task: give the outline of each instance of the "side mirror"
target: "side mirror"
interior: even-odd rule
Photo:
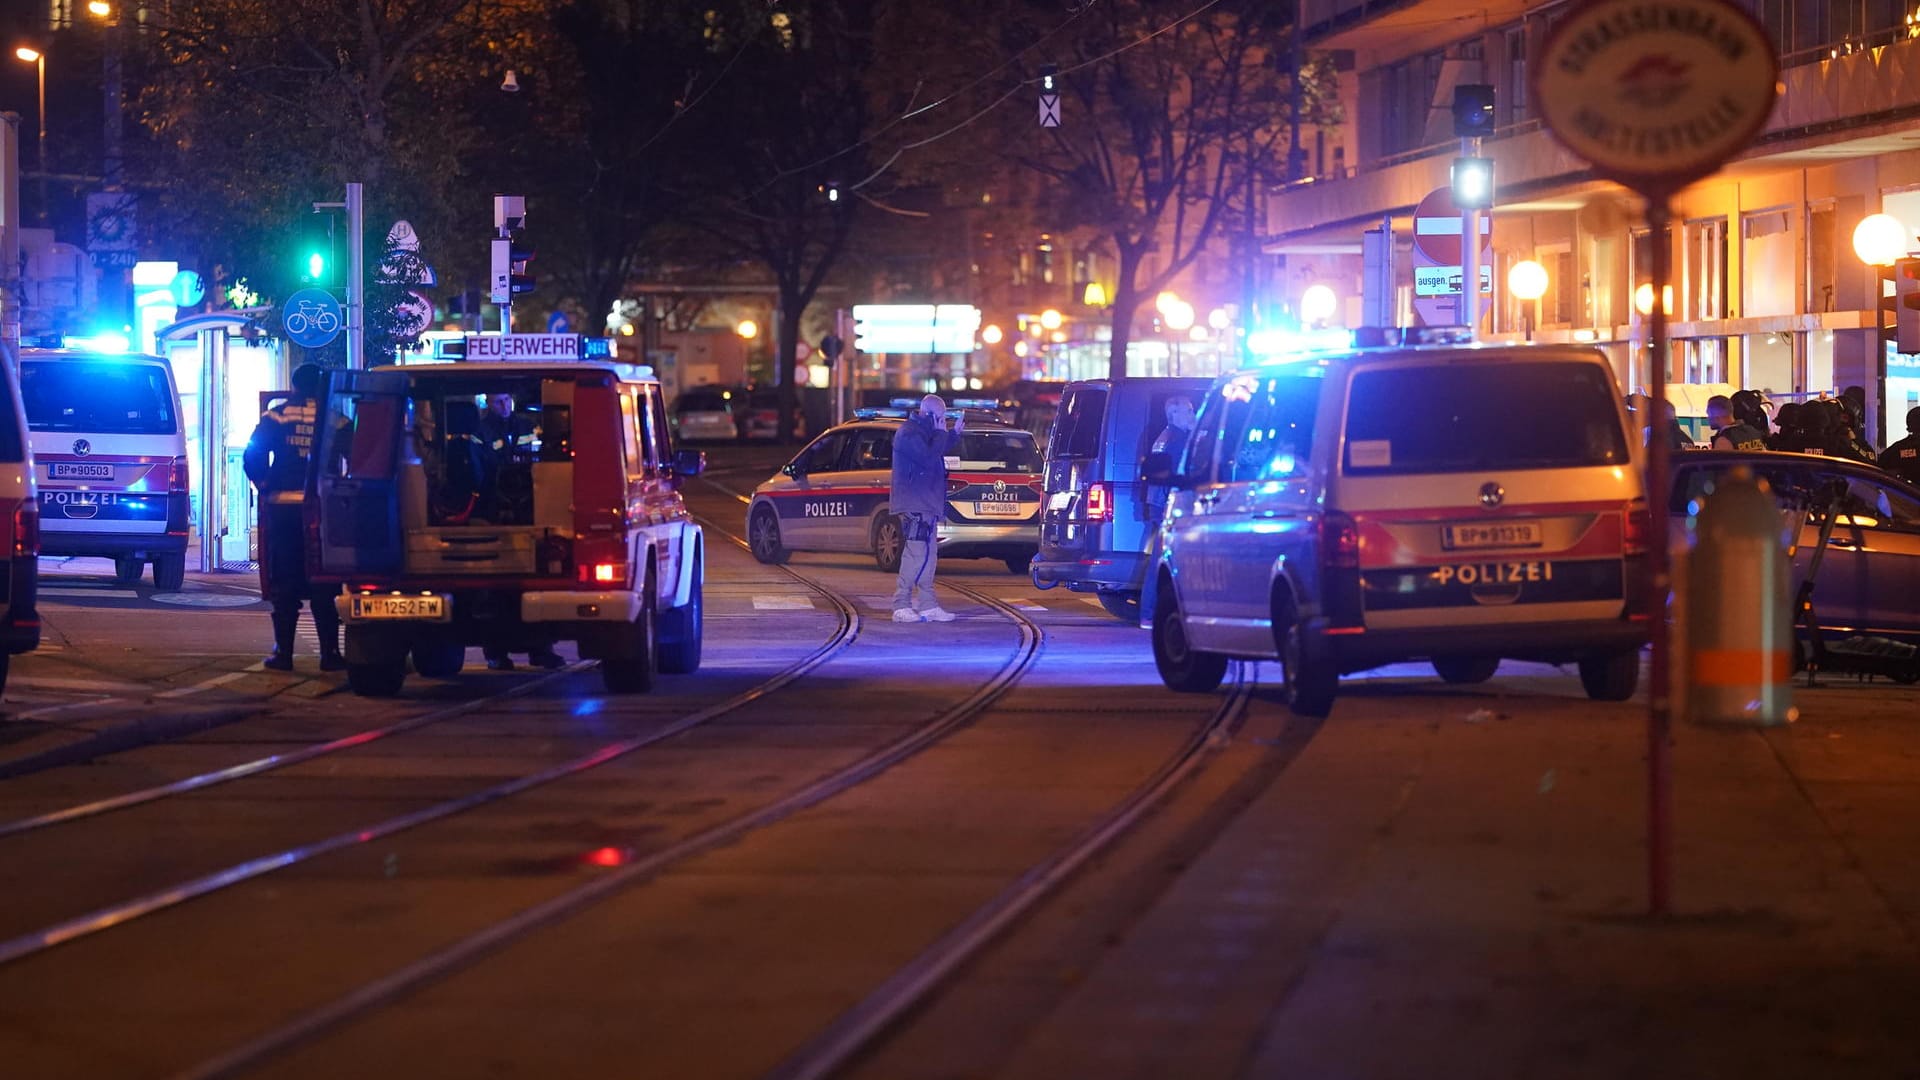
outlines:
[[[782,467],[781,472],[790,477],[797,480],[804,480],[807,474],[805,467],[800,461],[793,461]]]
[[[1164,452],[1149,453],[1144,460],[1142,470],[1142,478],[1149,483],[1166,486],[1177,486],[1181,478],[1174,472],[1174,463],[1171,455]]]
[[[705,454],[703,450],[682,448],[675,452],[673,463],[674,472],[680,476],[694,476],[704,472],[707,463]]]

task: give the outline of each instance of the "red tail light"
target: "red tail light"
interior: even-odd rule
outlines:
[[[957,494],[969,486],[969,482],[963,479],[949,477],[947,481],[947,494],[950,496]]]
[[[1096,482],[1088,486],[1086,497],[1086,515],[1089,521],[1107,521],[1112,519],[1113,507],[1110,491],[1106,483]]]
[[[1332,568],[1357,568],[1359,564],[1359,535],[1356,523],[1347,514],[1331,511],[1324,514],[1319,523],[1322,566]]]
[[[615,585],[624,585],[627,577],[625,562],[603,562],[580,567],[580,576],[583,583],[608,586]]]
[[[170,493],[182,493],[187,491],[189,487],[189,480],[188,459],[182,456],[174,458],[170,469],[168,489]]]
[[[37,508],[23,505],[16,509],[13,517],[14,553],[16,557],[38,556],[40,548],[40,520]]]
[[[1624,515],[1624,553],[1629,556],[1644,555],[1650,550],[1651,543],[1652,519],[1650,511],[1644,508],[1629,508]]]

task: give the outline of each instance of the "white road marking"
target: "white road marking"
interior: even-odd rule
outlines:
[[[39,596],[108,598],[123,599],[135,599],[140,596],[136,590],[57,587],[53,588],[43,587],[37,590]]]
[[[12,678],[9,685],[33,688],[109,692],[143,692],[147,689],[144,685],[90,678],[66,678],[23,675]]]
[[[252,669],[251,667],[248,671],[236,672],[220,675],[189,686],[166,691],[156,694],[155,698],[166,699],[184,697],[244,678]],[[261,668],[261,665],[257,664],[253,668]]]
[[[778,596],[756,595],[752,598],[753,607],[757,610],[812,610],[815,606],[810,598],[802,596]]]
[[[9,719],[16,721],[30,719],[55,713],[103,703],[114,699],[107,695],[100,695],[81,700],[39,708],[12,715]]]

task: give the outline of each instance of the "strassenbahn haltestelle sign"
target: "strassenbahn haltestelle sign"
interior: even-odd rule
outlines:
[[[1743,11],[1719,0],[1594,0],[1576,6],[1553,28],[1533,73],[1534,98],[1544,123],[1570,150],[1591,162],[1597,172],[1641,192],[1669,192],[1710,173],[1748,144],[1766,123],[1777,96],[1778,61],[1761,25]]]

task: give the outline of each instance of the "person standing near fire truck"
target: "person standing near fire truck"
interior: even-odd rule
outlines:
[[[308,362],[297,367],[291,376],[291,398],[264,413],[250,439],[242,458],[246,475],[259,491],[265,589],[272,606],[273,651],[262,663],[270,670],[292,671],[297,617],[303,600],[309,605],[319,641],[321,671],[343,670],[346,665],[339,648],[339,616],[333,602],[337,587],[315,586],[307,576],[303,532],[303,510],[309,461],[317,435],[318,399],[324,375],[322,367]]]

